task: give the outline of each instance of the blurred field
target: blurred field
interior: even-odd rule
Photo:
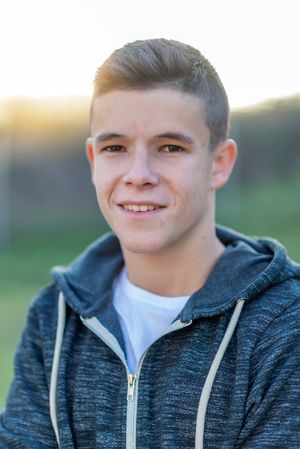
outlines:
[[[43,286],[47,285],[51,280],[49,269],[55,265],[67,264],[83,250],[87,244],[99,237],[97,227],[88,229],[86,227],[79,230],[66,229],[46,234],[27,235],[19,238],[6,250],[1,250],[0,257],[1,289],[0,314],[0,365],[1,369],[0,388],[0,410],[3,406],[8,387],[12,376],[13,356],[23,328],[29,303]]]
[[[45,233],[41,232],[17,238],[9,249],[1,252],[0,257],[1,289],[0,318],[0,360],[1,372],[0,395],[0,409],[4,404],[5,398],[12,374],[13,355],[22,330],[29,302],[43,286],[50,282],[49,268],[55,265],[68,263],[92,241],[96,239],[101,233],[95,224],[87,227],[63,229]],[[227,195],[220,194],[218,202],[218,222],[236,228],[243,232],[255,235],[271,235],[285,244],[291,257],[300,262],[300,235],[299,231],[300,213],[299,200],[300,184],[299,179],[295,179],[275,184],[256,185],[243,192],[239,192],[232,204],[228,204]]]

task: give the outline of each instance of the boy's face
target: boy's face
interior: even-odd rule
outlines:
[[[92,128],[92,136],[87,142],[87,153],[92,172],[92,176],[101,210],[109,225],[119,238],[124,251],[139,253],[158,253],[170,249],[178,248],[185,242],[192,245],[205,237],[214,225],[214,191],[226,182],[230,169],[225,174],[222,165],[222,146],[218,147],[212,152],[209,148],[210,133],[205,123],[203,108],[200,100],[196,96],[165,88],[158,88],[144,91],[113,91],[96,98],[93,109]]]

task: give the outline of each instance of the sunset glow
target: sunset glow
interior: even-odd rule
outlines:
[[[299,49],[298,0],[276,1],[260,1],[242,2],[237,0],[201,2],[194,0],[187,0],[184,4],[168,0],[164,2],[156,0],[142,6],[137,0],[115,3],[92,0],[81,1],[57,0],[50,2],[12,0],[4,3],[0,10],[1,73],[0,98],[15,96],[31,96],[35,97],[91,94],[93,75],[97,66],[116,48],[127,42],[142,38],[165,37],[184,41],[200,49],[210,60],[216,68],[227,90],[232,108],[259,102],[267,98],[285,96],[300,92],[300,67],[298,55]]]

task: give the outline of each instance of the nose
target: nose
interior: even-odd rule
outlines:
[[[129,165],[123,179],[126,184],[131,184],[137,187],[154,186],[158,184],[159,180],[158,174],[154,171],[151,162],[151,157],[146,148],[144,149],[138,149],[133,152],[129,161]]]

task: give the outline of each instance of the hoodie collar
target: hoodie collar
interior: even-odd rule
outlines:
[[[202,316],[212,316],[223,312],[232,307],[239,298],[247,301],[272,286],[294,276],[300,277],[300,267],[288,260],[285,250],[279,243],[271,239],[253,239],[226,228],[218,226],[216,229],[217,235],[226,247],[225,251],[214,267],[203,287],[192,295],[183,310],[181,317],[182,321],[187,321]],[[119,241],[114,234],[109,233],[89,246],[69,267],[56,267],[51,271],[58,287],[64,294],[68,303],[76,312],[84,317],[91,317],[97,315],[107,309],[111,303],[113,282],[118,275],[124,263]]]
[[[113,282],[124,264],[123,258],[119,242],[116,236],[112,233],[108,233],[87,247],[85,251],[68,267],[53,267],[52,274],[59,289],[62,290],[70,307],[83,317],[88,318],[95,315],[105,308],[111,300]]]

